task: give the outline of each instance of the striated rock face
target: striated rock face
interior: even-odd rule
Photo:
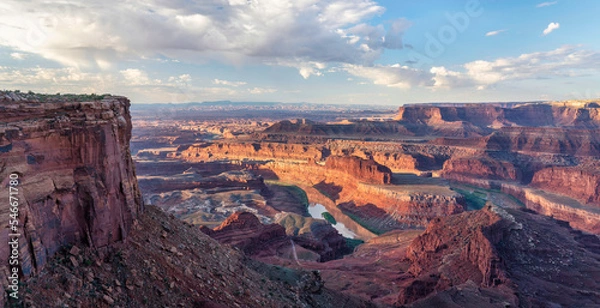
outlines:
[[[446,178],[451,179],[459,179],[464,176],[482,179],[498,180],[519,181],[522,179],[522,172],[511,163],[492,159],[485,157],[461,157],[459,158],[452,158],[444,163],[442,175]]]
[[[208,143],[197,145],[193,145],[181,152],[181,158],[191,161],[204,161],[224,159],[244,159],[251,158],[259,160],[284,159],[296,159],[305,160],[310,159],[317,160],[321,160],[326,156],[326,152],[322,146],[314,146],[298,144],[287,144],[263,142],[256,142],[254,143]]]
[[[549,167],[541,170],[535,173],[532,181],[531,186],[543,189],[549,191],[565,195],[575,199],[585,204],[592,204],[596,206],[600,206],[600,174],[598,170],[590,169],[586,169],[575,167]]]
[[[508,304],[512,307],[549,307],[554,306],[571,307],[598,306],[600,302],[597,291],[600,286],[599,273],[593,269],[599,265],[600,241],[597,237],[585,234],[570,228],[564,223],[546,217],[517,210],[505,210],[492,205],[481,210],[437,219],[430,224],[424,234],[415,239],[407,251],[407,257],[411,262],[409,272],[412,277],[405,282],[398,298],[398,304],[407,304],[436,292],[425,301],[430,303],[455,302],[459,300],[451,294],[475,284],[481,291],[468,295],[493,302]],[[413,307],[425,307],[417,302]],[[582,273],[589,273],[582,278]]]
[[[3,124],[0,128],[0,181],[3,188],[0,194],[1,200],[7,200],[9,174],[17,174],[19,178],[18,191],[21,270],[27,276],[40,270],[55,252],[66,245],[81,244],[101,248],[125,238],[143,206],[135,175],[135,170],[130,156],[129,143],[131,135],[131,124],[129,110],[129,100],[123,97],[108,97],[101,101],[89,102],[59,102],[41,103],[13,97],[0,98],[0,117]],[[1,245],[0,252],[1,273],[5,274],[9,253],[7,245]],[[8,226],[9,210],[7,203],[3,203],[0,212],[0,224]],[[8,229],[4,229],[0,234],[0,242],[8,242]]]
[[[435,158],[431,155],[415,154],[411,155],[402,153],[376,152],[372,156],[373,160],[380,164],[384,165],[394,172],[413,172],[416,170],[428,170],[433,168],[436,164]]]
[[[390,184],[392,173],[390,169],[372,160],[367,160],[352,156],[345,157],[331,156],[326,159],[325,166],[327,168],[337,170],[344,171],[362,181],[377,184]]]
[[[600,126],[600,111],[596,104],[586,103],[566,103],[546,103],[542,104],[530,103],[500,104],[470,104],[439,106],[431,105],[411,105],[400,107],[396,119],[408,123],[429,124],[437,122],[457,122],[462,121],[471,123],[479,127],[494,126],[547,126],[588,128]]]

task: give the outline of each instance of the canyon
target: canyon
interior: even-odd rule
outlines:
[[[596,101],[468,104],[425,104],[401,106],[396,112],[348,110],[327,107],[300,109],[262,105],[211,104],[136,106],[123,97],[105,96],[82,100],[57,96],[29,96],[13,92],[0,92],[3,125],[0,129],[0,175],[6,188],[11,174],[18,173],[21,203],[19,218],[23,287],[31,291],[19,303],[40,306],[70,305],[88,307],[171,305],[169,298],[186,307],[338,307],[341,302],[347,307],[589,307],[600,305],[597,267],[600,259],[599,143],[596,138],[600,115]],[[1,250],[3,281],[7,281],[9,248]],[[322,217],[310,216],[313,207],[318,206]],[[341,223],[349,232],[342,234],[334,226]],[[3,219],[8,219],[9,207],[2,207]],[[7,228],[1,236],[8,241]]]

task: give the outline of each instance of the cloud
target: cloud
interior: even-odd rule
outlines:
[[[390,87],[395,87],[403,89],[408,89],[415,86],[434,86],[433,73],[411,68],[407,66],[402,66],[398,64],[388,66],[378,65],[369,67],[356,65],[345,65],[344,70],[355,76],[370,79],[375,85],[384,85]]]
[[[384,37],[384,42],[383,46],[388,49],[404,49],[403,40],[403,36],[405,31],[411,27],[412,23],[407,20],[403,18],[394,20],[391,24],[390,28]]]
[[[151,80],[146,72],[142,70],[129,68],[130,69],[121,70],[120,72],[129,85],[135,86],[160,84],[162,82],[159,80]]]
[[[274,93],[278,91],[275,89],[270,88],[266,88],[254,87],[256,88],[248,89],[249,94],[250,93],[256,95]]]
[[[374,84],[407,89],[417,86],[428,87],[433,90],[441,88],[452,89],[450,88],[473,87],[480,90],[499,83],[514,81],[572,77],[583,76],[588,74],[600,72],[600,52],[584,50],[577,46],[564,46],[551,51],[522,54],[517,57],[499,58],[493,61],[478,60],[466,63],[460,66],[458,70],[451,70],[445,67],[432,67],[429,71],[419,70],[397,64],[388,66],[380,65],[371,66],[347,65],[342,68],[351,75],[371,80]]]
[[[549,34],[555,30],[560,28],[560,25],[561,24],[552,22],[547,27],[543,32],[544,37],[545,36]]]
[[[440,75],[445,78],[440,84],[457,86],[472,85],[477,85],[483,87],[503,82],[510,81],[540,79],[557,78],[581,76],[594,72],[600,72],[600,53],[595,51],[583,50],[576,46],[564,46],[557,49],[545,52],[540,52],[524,54],[517,57],[505,58],[500,58],[493,61],[488,61],[480,60],[469,62],[462,66],[463,70],[459,72],[451,72],[439,69],[440,74],[436,74],[436,78]]]
[[[402,47],[402,36],[409,23],[405,20],[392,21],[386,33],[383,26],[375,25],[377,37],[348,32],[350,29],[384,13],[385,9],[372,0],[330,0],[326,1],[302,0],[225,1],[221,0],[190,1],[180,0],[167,1],[161,0],[131,1],[108,0],[100,2],[68,2],[61,0],[4,0],[3,5],[3,21],[0,27],[0,45],[9,47],[21,52],[34,53],[71,67],[110,69],[120,62],[143,57],[153,59],[158,57],[193,62],[219,61],[227,63],[261,63],[275,59],[327,63],[336,62],[356,64],[371,64],[386,48],[397,49]],[[303,76],[316,74],[305,70]]]
[[[17,60],[24,60],[26,57],[26,55],[22,53],[14,52],[10,54],[11,58]]]
[[[491,31],[486,33],[485,36],[494,36],[506,31],[508,30],[504,29],[501,29],[503,30],[499,30]]]
[[[219,85],[223,85],[235,87],[236,87],[248,84],[246,82],[238,81],[230,81],[217,79],[213,79],[213,84]]]
[[[535,6],[538,8],[540,8],[554,5],[558,3],[558,1],[553,1],[551,2],[544,2],[537,5]]]

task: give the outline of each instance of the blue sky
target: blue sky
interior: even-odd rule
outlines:
[[[129,1],[7,0],[0,3],[0,82],[2,88],[51,93],[110,93],[128,96],[135,103],[183,102],[220,100],[302,102],[348,104],[383,104],[396,105],[425,102],[469,102],[592,99],[600,97],[600,18],[600,2],[591,0],[562,1],[438,0],[420,1],[318,0],[171,0]]]

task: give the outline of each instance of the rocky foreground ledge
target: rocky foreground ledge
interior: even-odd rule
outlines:
[[[125,238],[143,206],[129,149],[132,125],[129,111],[130,103],[127,98],[116,96],[64,96],[27,94],[16,92],[0,92],[0,201],[0,223],[3,227],[0,232],[0,242],[7,243],[12,240],[18,243],[18,250],[12,250],[8,245],[0,245],[0,280],[5,288],[8,277],[16,267],[20,274],[26,277],[39,272],[47,262],[61,247],[78,244],[100,249]],[[18,254],[19,264],[9,264],[9,260],[14,254]],[[14,230],[7,229],[8,224],[16,226]],[[11,204],[3,202],[11,197]]]

